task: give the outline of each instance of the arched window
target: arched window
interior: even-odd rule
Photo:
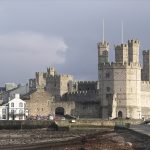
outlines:
[[[19,107],[23,107],[23,103],[21,101],[19,104]]]
[[[118,113],[118,117],[121,118],[123,117],[123,115],[122,111],[119,111]]]
[[[12,101],[11,106],[12,107],[14,107],[14,103]]]
[[[57,107],[55,110],[55,114],[58,115],[64,115],[64,111],[65,111],[63,107]]]
[[[2,114],[6,114],[6,109],[3,108],[2,110]]]

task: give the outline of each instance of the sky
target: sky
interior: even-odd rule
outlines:
[[[114,61],[114,45],[121,44],[121,22],[123,19],[124,27],[124,43],[129,39],[137,39],[141,41],[140,51],[150,49],[150,8],[149,10],[150,0],[0,0],[0,86],[4,86],[4,83],[13,82],[25,84],[29,78],[35,78],[35,72],[42,72],[46,71],[47,67],[55,67],[60,74],[72,74],[76,80],[98,80],[97,66],[98,62],[97,49],[97,43],[102,41],[102,20],[105,19],[105,40],[109,42],[110,46],[110,61]]]

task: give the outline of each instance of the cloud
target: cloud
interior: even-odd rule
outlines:
[[[63,38],[59,37],[50,37],[39,33],[31,32],[14,32],[16,33],[6,34],[0,35],[0,53],[1,53],[0,57],[0,61],[4,61],[9,60],[9,62],[13,63],[14,62],[18,63],[21,61],[22,63],[27,65],[32,64],[47,64],[60,64],[65,62],[66,57],[66,52],[68,47],[66,43],[64,42]]]

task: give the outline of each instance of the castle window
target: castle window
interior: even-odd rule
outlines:
[[[110,92],[110,87],[108,87],[106,88],[107,92]]]
[[[106,73],[105,77],[108,78],[110,77],[110,74],[108,73]]]

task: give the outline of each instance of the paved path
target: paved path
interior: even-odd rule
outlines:
[[[137,132],[150,136],[150,123],[149,125],[147,124],[143,125],[131,125],[130,129],[131,129]]]

